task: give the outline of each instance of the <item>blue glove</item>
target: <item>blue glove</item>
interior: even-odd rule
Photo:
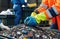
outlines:
[[[27,17],[24,21],[24,24],[30,26],[37,26],[37,23],[35,18],[31,16]]]

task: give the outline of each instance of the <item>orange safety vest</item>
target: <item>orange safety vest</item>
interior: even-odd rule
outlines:
[[[39,13],[42,12],[43,12],[50,8],[54,5],[56,9],[58,12],[59,14],[60,12],[60,8],[59,10],[60,6],[60,0],[42,0],[42,2],[38,8],[36,9]],[[58,26],[58,30],[60,30],[60,15],[57,16],[52,18],[52,22],[56,24],[56,22]],[[51,10],[50,9],[50,11],[51,11]],[[56,12],[56,11],[55,10],[55,12]]]

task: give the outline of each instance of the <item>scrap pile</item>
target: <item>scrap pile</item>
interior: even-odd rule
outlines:
[[[21,26],[17,26],[13,27],[10,31],[4,30],[0,31],[0,36],[7,38],[14,39],[49,39],[58,38],[56,39],[60,38],[58,37],[59,31],[57,30],[51,29],[47,29],[34,27]]]

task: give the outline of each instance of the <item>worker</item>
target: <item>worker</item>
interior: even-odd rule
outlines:
[[[43,21],[47,20],[52,19],[52,22],[54,26],[51,27],[51,28],[60,30],[60,0],[42,0],[42,2],[38,8],[33,11],[35,12],[32,12],[31,16],[27,17],[24,21],[24,24],[30,26],[36,26],[42,21]]]
[[[28,3],[27,5],[27,0],[11,0],[11,1],[13,5],[14,15],[15,13],[14,25],[18,25],[22,16],[22,5],[26,5],[27,7]]]

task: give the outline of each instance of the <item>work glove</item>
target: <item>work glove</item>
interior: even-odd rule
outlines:
[[[31,16],[27,17],[24,21],[24,24],[28,26],[37,26],[37,23],[35,18]]]
[[[44,12],[41,12],[41,13],[34,16],[27,17],[24,21],[24,24],[30,26],[38,26],[36,25],[40,24],[41,21],[43,21],[47,20],[45,15]]]

